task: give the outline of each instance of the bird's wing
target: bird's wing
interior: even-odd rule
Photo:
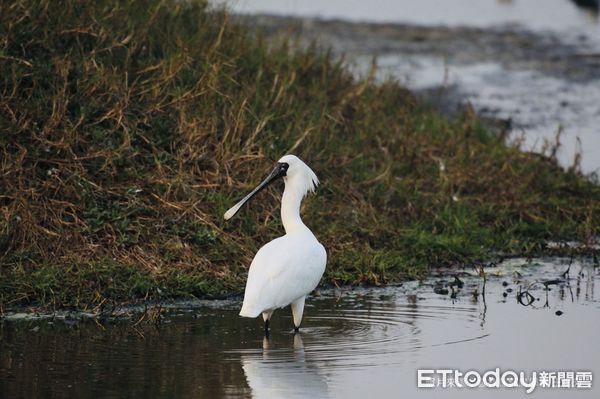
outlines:
[[[325,268],[326,258],[325,250],[314,238],[297,235],[286,235],[270,242],[261,248],[257,253],[250,267],[244,299],[243,312],[257,315],[264,310],[282,307],[307,294],[314,289],[319,282]]]

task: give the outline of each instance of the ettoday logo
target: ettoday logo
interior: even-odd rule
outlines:
[[[524,388],[526,393],[532,393],[537,387],[544,388],[577,388],[588,389],[592,387],[592,371],[546,371],[526,373],[522,371],[518,372],[510,370],[502,371],[498,368],[481,373],[475,370],[464,371],[447,369],[419,369],[417,373],[417,387],[422,388],[476,388],[480,387],[493,388]]]

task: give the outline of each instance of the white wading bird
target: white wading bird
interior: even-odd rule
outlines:
[[[281,206],[281,218],[286,234],[268,243],[259,249],[250,266],[243,303],[239,316],[255,318],[262,313],[266,335],[268,335],[269,321],[275,309],[291,305],[295,330],[297,331],[301,323],[306,296],[317,286],[325,269],[327,252],[300,218],[300,207],[302,199],[309,191],[313,192],[319,182],[314,172],[302,161],[294,155],[286,155],[278,161],[270,175],[252,191],[224,214],[226,221],[234,216],[245,203],[275,180],[283,176],[285,186]]]

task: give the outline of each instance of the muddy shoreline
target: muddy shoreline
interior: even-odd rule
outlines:
[[[536,282],[538,290],[541,286],[569,284],[569,272],[577,268],[572,264],[598,266],[598,260],[594,257],[575,258],[555,257],[527,258],[512,256],[477,266],[475,265],[458,269],[452,268],[441,268],[431,271],[430,276],[422,280],[411,280],[403,282],[386,284],[379,286],[368,285],[327,286],[318,288],[313,295],[317,297],[338,297],[351,292],[357,293],[381,289],[381,291],[392,290],[430,292],[455,299],[459,296],[477,296],[481,293],[472,289],[474,285],[483,284],[489,275],[495,278],[509,278],[515,270],[515,265],[519,265],[526,274],[534,270],[536,265],[550,263],[564,266],[563,271],[555,276],[544,276]],[[207,299],[200,298],[188,299],[152,299],[136,301],[129,303],[104,303],[90,309],[51,309],[47,307],[27,306],[6,307],[0,314],[0,322],[45,321],[50,323],[61,322],[71,326],[80,322],[110,322],[129,321],[137,325],[141,323],[159,325],[168,320],[169,315],[190,312],[202,307],[216,308],[241,304],[242,294],[233,294],[226,297]],[[463,279],[469,284],[463,291]],[[519,300],[519,292],[515,292],[512,296]],[[578,273],[574,271],[572,275],[578,278]]]
[[[358,76],[370,75],[374,59],[377,66],[375,77],[380,80],[392,79],[398,80],[439,111],[449,115],[459,113],[470,107],[502,133],[508,131],[511,142],[520,142],[525,151],[544,152],[559,142],[558,160],[563,167],[581,168],[582,172],[592,176],[600,169],[600,132],[597,127],[600,112],[600,45],[586,34],[563,35],[549,31],[531,31],[517,25],[485,28],[469,27],[423,26],[404,24],[354,22],[261,14],[236,17],[252,29],[257,29],[274,42],[291,36],[299,46],[304,47],[316,42],[344,59]]]

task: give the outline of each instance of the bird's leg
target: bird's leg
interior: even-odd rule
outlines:
[[[291,307],[293,316],[294,326],[294,331],[298,333],[302,319],[305,300],[305,295],[297,300],[293,302],[292,301]]]
[[[262,313],[263,318],[264,322],[264,327],[265,335],[268,339],[269,333],[269,321],[273,312],[272,310],[270,311],[266,311]]]

